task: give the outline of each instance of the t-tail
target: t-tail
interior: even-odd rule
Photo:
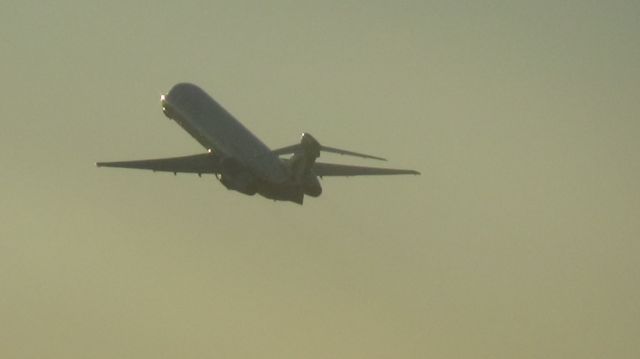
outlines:
[[[322,147],[314,137],[307,133],[303,133],[299,144],[291,147],[294,148],[293,155],[288,162],[290,167],[294,182],[300,184],[302,187],[304,194],[314,197],[319,196],[322,192],[322,188],[317,177],[312,170],[316,160],[320,155],[321,147]]]

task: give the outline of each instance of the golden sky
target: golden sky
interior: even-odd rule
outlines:
[[[640,190],[640,4],[636,1],[201,1],[91,3],[86,1],[30,2],[9,0],[0,11],[0,70],[3,126],[0,136],[0,187],[0,358],[640,358]],[[182,80],[199,84],[272,148],[296,143],[304,130],[324,144],[387,157],[389,167],[418,169],[423,176],[323,179],[324,195],[301,206],[229,192],[212,177],[94,168],[94,162],[185,155],[204,151],[195,141],[160,112],[159,95]],[[378,166],[376,162],[324,154],[321,161]]]

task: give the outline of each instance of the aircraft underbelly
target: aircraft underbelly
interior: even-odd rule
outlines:
[[[282,183],[288,180],[287,171],[276,155],[263,143],[213,99],[197,86],[190,84],[178,84],[173,87],[164,99],[163,105],[169,106],[172,117],[177,122],[204,147],[213,151],[224,157],[233,157],[249,168],[256,176],[274,183]]]

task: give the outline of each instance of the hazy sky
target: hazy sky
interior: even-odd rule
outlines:
[[[30,2],[8,0],[0,13],[0,90],[3,124],[0,134],[0,222],[0,358],[640,358],[640,141],[640,2],[634,1],[237,1],[108,2],[99,5],[84,1]],[[267,144],[275,148],[297,142],[302,131],[309,131],[323,144],[389,157],[389,167],[418,169],[423,176],[324,179],[324,195],[301,206],[229,192],[212,177],[94,168],[94,162],[194,154],[203,150],[190,136],[162,115],[158,96],[179,81],[195,82],[209,92]],[[378,163],[326,154],[321,160],[369,165]]]

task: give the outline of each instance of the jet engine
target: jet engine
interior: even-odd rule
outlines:
[[[299,183],[303,182],[303,180],[309,172],[315,161],[320,155],[321,146],[319,143],[314,137],[307,133],[303,133],[300,141],[300,145],[289,161],[295,181]]]
[[[314,197],[320,196],[322,192],[322,188],[319,181],[318,177],[311,171],[304,175],[302,182],[302,187],[305,194]]]
[[[304,193],[311,196],[316,197],[322,193],[322,189],[318,179],[311,169],[316,160],[320,155],[321,146],[319,143],[314,137],[307,133],[303,133],[300,142],[300,148],[290,160],[290,164],[294,178],[294,181],[301,185]]]

